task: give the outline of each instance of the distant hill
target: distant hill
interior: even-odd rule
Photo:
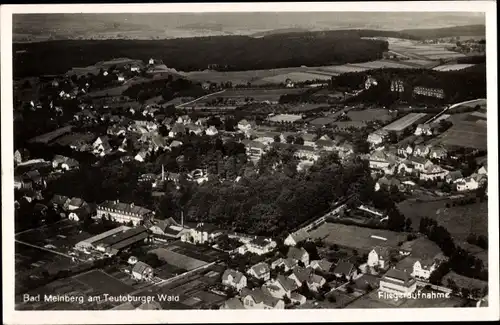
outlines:
[[[249,36],[256,37],[262,37],[272,35],[282,34],[295,33],[299,33],[308,32],[311,30],[304,28],[285,28],[281,29],[277,29],[259,32],[255,33]]]
[[[485,25],[467,25],[465,26],[460,26],[443,28],[433,29],[413,29],[401,30],[400,32],[404,34],[408,34],[418,38],[427,39],[433,39],[446,37],[469,36],[484,36],[486,31]]]

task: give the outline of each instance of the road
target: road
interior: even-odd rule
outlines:
[[[208,94],[200,97],[188,102],[181,104],[175,107],[177,108],[181,108],[185,106],[208,97],[225,92],[225,90],[222,90],[217,92]]]

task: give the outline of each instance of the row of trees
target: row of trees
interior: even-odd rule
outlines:
[[[488,273],[483,264],[482,260],[471,254],[464,249],[455,244],[453,239],[449,232],[442,226],[438,225],[437,221],[427,217],[423,217],[420,222],[419,231],[427,236],[431,240],[435,242],[449,259],[447,263],[443,263],[440,268],[434,272],[431,279],[433,283],[439,283],[442,277],[447,274],[450,270],[464,276],[487,281],[488,277]]]

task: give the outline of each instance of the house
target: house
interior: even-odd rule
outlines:
[[[153,218],[154,212],[146,208],[139,206],[137,206],[133,203],[126,203],[118,201],[119,200],[111,201],[107,200],[97,206],[97,218],[107,217],[120,223],[125,223],[132,222],[136,226],[148,220]]]
[[[172,218],[167,218],[169,219],[160,220],[153,222],[149,229],[154,235],[161,236],[171,239],[181,239],[183,234],[189,233],[189,229],[179,224]]]
[[[301,287],[304,282],[307,282],[312,273],[313,269],[308,267],[309,268],[304,268],[297,266],[292,271],[288,278],[291,279],[296,282],[297,287]]]
[[[456,182],[457,181],[462,179],[463,177],[462,172],[459,170],[455,171],[451,171],[445,176],[445,180],[446,182],[451,184]]]
[[[372,169],[383,169],[388,167],[391,163],[386,155],[383,151],[380,151],[376,150],[370,155],[369,160],[369,167]]]
[[[261,237],[257,237],[252,240],[246,245],[246,250],[252,253],[259,255],[267,254],[275,249],[277,245],[276,242],[270,239]]]
[[[28,189],[30,187],[29,183],[31,183],[34,185],[40,186],[42,187],[46,187],[46,182],[44,178],[40,173],[39,171],[35,169],[27,172],[22,175],[23,183],[27,185]]]
[[[409,144],[405,145],[403,145],[399,147],[398,147],[397,151],[398,155],[405,157],[411,156],[413,153],[413,147]]]
[[[487,162],[484,164],[478,169],[477,174],[483,175],[487,175],[488,173]]]
[[[422,157],[411,157],[409,160],[412,165],[413,165],[415,170],[418,171],[422,172],[423,171],[429,167],[433,165],[433,163],[429,160]]]
[[[415,156],[422,157],[426,157],[429,155],[430,151],[430,147],[425,145],[416,145],[414,149],[413,154]]]
[[[295,259],[302,262],[305,266],[309,266],[309,254],[303,247],[299,248],[291,246],[288,251],[287,256],[289,258]]]
[[[316,135],[315,134],[307,133],[304,133],[299,135],[304,141],[303,145],[308,146],[315,147],[316,143],[315,142]]]
[[[179,147],[183,145],[183,142],[176,140],[175,140],[171,142],[169,146],[170,148],[174,148]]]
[[[420,173],[419,178],[422,180],[437,180],[444,179],[448,175],[449,171],[444,169],[437,165],[428,166],[425,170]]]
[[[320,150],[330,151],[330,152],[335,150],[336,146],[336,144],[334,141],[330,140],[319,139],[314,143],[314,147]]]
[[[306,297],[296,292],[292,292],[291,295],[290,299],[293,304],[295,304],[302,305],[306,303]]]
[[[247,280],[246,276],[242,273],[235,270],[227,269],[223,274],[222,279],[222,283],[223,285],[235,288],[238,291],[240,291],[247,286]]]
[[[136,156],[135,155],[134,160],[141,162],[145,162],[149,156],[149,152],[144,150],[138,152]]]
[[[245,308],[242,303],[238,298],[234,297],[227,300],[226,300],[222,306],[219,308],[222,309],[237,310],[241,309],[245,309]]]
[[[138,262],[134,264],[131,274],[133,279],[142,281],[143,280],[151,280],[153,277],[153,268],[144,262],[138,261]]]
[[[320,259],[322,260],[315,260],[310,262],[310,267],[315,270],[319,270],[323,272],[329,272],[333,264],[333,263],[330,262],[324,259]]]
[[[194,133],[195,135],[199,135],[203,133],[203,128],[197,125],[193,124],[188,124],[187,126],[186,124],[186,129],[187,129],[189,133]]]
[[[112,149],[107,136],[103,136],[97,138],[92,145],[93,147],[93,152],[95,155],[104,156],[110,153],[111,153]]]
[[[429,156],[429,158],[436,159],[442,159],[446,158],[448,154],[447,150],[443,147],[442,146],[438,146],[430,149]]]
[[[290,298],[292,290],[298,289],[296,283],[292,279],[286,278],[284,275],[280,274],[274,279],[270,280],[262,286],[263,291],[267,291],[270,295],[276,298],[280,299],[286,296],[286,297]]]
[[[203,223],[198,223],[191,228],[189,232],[182,235],[181,240],[187,242],[194,244],[201,244],[213,242],[216,238],[222,234],[222,231],[217,227],[211,224]]]
[[[430,136],[432,135],[432,129],[430,125],[428,124],[419,124],[416,128],[414,135],[419,136],[423,135]]]
[[[398,174],[404,175],[409,174],[413,174],[413,173],[415,169],[414,165],[408,160],[402,162],[397,166],[397,170]]]
[[[389,132],[383,129],[379,129],[379,130],[369,134],[367,140],[368,143],[373,147],[377,146],[383,143],[387,138],[389,134]]]
[[[390,260],[390,248],[388,247],[381,246],[377,246],[372,249],[368,255],[367,264],[370,267],[376,267],[384,269],[389,266]]]
[[[469,191],[478,189],[480,184],[479,183],[474,177],[469,177],[461,179],[457,181],[456,180],[457,191]]]
[[[280,258],[271,263],[271,269],[274,269],[279,267],[283,267],[284,271],[286,272],[292,269],[298,265],[298,260],[296,260],[292,258],[288,258],[284,259],[285,258]]]
[[[239,130],[245,132],[245,131],[249,131],[252,127],[250,123],[245,119],[238,121],[237,127]]]
[[[158,151],[156,150],[167,148],[167,146],[166,139],[160,135],[156,134],[158,135],[155,135],[151,138],[150,147],[153,151]]]
[[[189,124],[193,123],[192,122],[191,118],[187,115],[182,115],[184,116],[179,116],[176,122],[176,123],[185,125]]]
[[[183,124],[179,123],[175,123],[177,124],[174,124],[169,132],[168,136],[172,138],[181,135],[186,134],[186,128]]]
[[[388,271],[380,280],[379,289],[380,291],[399,295],[404,294],[411,294],[416,290],[417,282],[409,273],[393,268]]]
[[[244,288],[241,293],[242,301],[245,309],[284,309],[284,301],[280,299],[276,298],[265,292],[262,289],[258,288],[251,290]]]
[[[15,164],[18,164],[29,159],[29,151],[26,149],[22,148],[17,150],[14,152],[14,160]]]
[[[304,229],[300,229],[300,230],[294,233],[288,235],[284,241],[284,244],[288,246],[296,246],[297,244],[298,243],[306,240],[309,239],[309,234]]]
[[[67,210],[70,211],[76,210],[81,208],[87,205],[87,204],[83,199],[74,197],[68,202]]]
[[[218,134],[218,130],[213,126],[210,126],[205,132],[207,136],[214,136]]]
[[[263,262],[259,262],[261,263],[256,264],[250,268],[247,272],[249,275],[261,280],[268,281],[270,278],[270,269],[268,264]]]
[[[440,263],[441,262],[437,259],[427,259],[423,260],[419,260],[415,261],[411,275],[417,279],[427,281],[429,280],[431,274],[436,270]]]
[[[247,156],[252,159],[258,159],[267,151],[268,147],[267,145],[257,141],[245,139],[241,141],[245,146]]]
[[[93,215],[95,211],[95,209],[89,205],[85,205],[75,210],[72,210],[68,215],[68,219],[73,221],[77,221],[78,222],[87,218]]]
[[[335,276],[340,277],[344,277],[348,280],[349,280],[356,276],[357,272],[356,268],[352,263],[344,261],[340,261],[335,268],[333,272]]]
[[[326,283],[326,279],[323,277],[319,275],[312,273],[308,279],[306,280],[309,290],[316,292],[318,292]]]
[[[56,194],[51,200],[50,203],[53,205],[54,209],[63,210],[67,210],[69,206],[70,201],[71,201],[68,197]]]
[[[379,85],[376,79],[369,75],[368,75],[365,81],[365,82],[364,86],[366,90],[367,90],[373,86]]]

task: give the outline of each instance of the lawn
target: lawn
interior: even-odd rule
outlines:
[[[487,129],[486,124],[482,124],[479,122],[472,122],[462,121],[454,125],[444,133],[438,137],[440,143],[449,146],[455,146],[485,150],[487,149]]]
[[[470,232],[480,235],[488,236],[488,202],[475,203],[463,206],[456,206],[446,207],[447,200],[417,202],[416,200],[406,200],[398,203],[398,208],[404,215],[412,220],[413,229],[418,230],[421,218],[425,216],[437,220],[439,224],[445,227],[451,234],[454,238],[461,241],[465,241]]]
[[[256,82],[256,84],[277,84],[284,83],[288,78],[294,82],[300,82],[320,80],[330,80],[332,76],[320,73],[302,72],[291,72],[284,74],[263,78]]]
[[[391,115],[389,114],[389,110],[383,109],[368,109],[364,110],[350,110],[347,114],[348,117],[353,121],[363,121],[361,122],[376,121],[378,120],[383,121],[388,121],[392,119]]]
[[[406,241],[407,233],[400,233],[387,230],[373,229],[349,225],[345,225],[332,223],[324,223],[318,228],[309,233],[312,239],[320,238],[324,238],[326,244],[331,245],[336,244],[340,246],[351,248],[366,252],[370,251],[373,247],[378,245],[393,246],[398,246],[398,243]],[[374,236],[385,238],[387,240],[371,237]]]
[[[189,79],[192,80],[207,82],[213,82],[217,83],[226,82],[231,82],[235,85],[240,84],[245,84],[245,85],[249,82],[253,83],[264,78],[271,77],[304,70],[303,68],[283,68],[281,69],[258,70],[240,71],[221,72],[217,71],[199,71],[189,72],[184,75]]]
[[[306,90],[301,88],[277,89],[262,89],[256,88],[254,89],[230,89],[223,92],[213,94],[202,99],[196,102],[198,104],[202,104],[213,100],[218,98],[238,100],[241,101],[247,98],[253,98],[254,101],[278,101],[281,96],[287,94],[297,94],[301,93]]]
[[[117,296],[126,294],[132,292],[133,288],[127,285],[115,278],[100,270],[93,270],[74,277],[76,280],[94,289],[95,291],[109,294],[112,296]]]

